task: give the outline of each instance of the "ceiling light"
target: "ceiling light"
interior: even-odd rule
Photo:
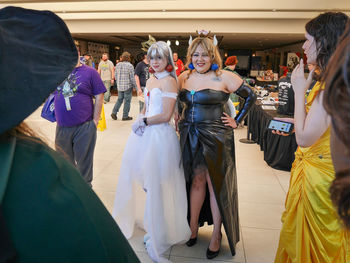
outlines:
[[[166,42],[168,46],[171,46],[171,41],[170,40],[166,40],[168,41]]]
[[[176,39],[175,43],[178,47],[179,44],[179,41],[177,40]]]

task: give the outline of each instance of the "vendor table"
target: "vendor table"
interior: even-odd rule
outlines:
[[[248,116],[249,120],[248,121],[248,132],[251,136],[251,139],[260,145],[260,149],[264,152],[264,159],[268,165],[273,168],[281,170],[290,171],[293,162],[295,157],[294,154],[297,148],[297,145],[294,132],[291,136],[281,136],[273,134],[270,130],[267,129],[267,126],[270,120],[275,117],[285,117],[287,116],[278,115],[276,110],[263,110],[258,100],[254,106],[251,109]]]

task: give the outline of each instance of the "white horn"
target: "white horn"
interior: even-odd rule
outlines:
[[[188,42],[190,46],[191,45],[193,40],[192,41],[192,37],[191,34]]]
[[[216,45],[217,47],[218,41],[216,37],[216,35],[214,35],[213,39],[213,43],[215,47]]]

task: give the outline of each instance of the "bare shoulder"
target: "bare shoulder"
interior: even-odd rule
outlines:
[[[146,82],[146,86],[147,86],[155,79],[153,75],[152,74]]]
[[[234,92],[242,85],[243,81],[239,76],[231,72],[226,70],[222,70],[222,75],[221,75],[224,82],[227,88],[230,92]]]
[[[225,70],[221,70],[221,75],[224,80],[238,80],[236,79],[240,80],[241,78],[236,74],[235,74],[232,72]]]
[[[167,76],[164,80],[161,86],[162,91],[169,92],[173,92],[177,93],[178,91],[177,83],[175,79],[171,76]]]

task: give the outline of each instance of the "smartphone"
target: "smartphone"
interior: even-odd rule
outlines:
[[[273,130],[277,130],[281,132],[288,133],[286,134],[291,134],[293,130],[294,126],[292,123],[285,122],[273,119],[271,119],[268,125],[268,129]]]

